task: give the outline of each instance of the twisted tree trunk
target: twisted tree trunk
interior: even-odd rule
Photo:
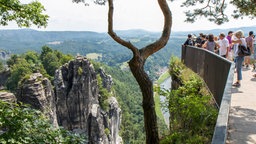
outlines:
[[[143,97],[144,122],[145,129],[146,133],[146,143],[149,144],[159,144],[159,140],[157,122],[157,116],[156,116],[154,99],[153,90],[153,84],[146,72],[144,70],[144,65],[147,58],[165,46],[168,42],[171,30],[172,20],[172,16],[167,3],[166,0],[158,0],[159,5],[163,13],[164,17],[164,26],[162,34],[160,38],[155,42],[146,46],[146,47],[139,49],[133,45],[133,44],[128,41],[126,41],[117,36],[117,35],[113,30],[113,13],[114,9],[113,0],[109,0],[108,27],[108,33],[115,41],[131,50],[133,53],[133,57],[129,62],[129,66],[133,75],[138,83],[140,87]]]
[[[144,123],[146,134],[146,143],[149,144],[158,144],[159,142],[158,131],[157,122],[157,118],[155,110],[154,96],[153,93],[153,83],[145,72],[143,68],[144,65],[143,60],[142,62],[138,56],[138,58],[134,57],[131,61],[130,59],[129,65],[132,73],[139,85],[142,92],[143,97],[143,101],[144,119]]]

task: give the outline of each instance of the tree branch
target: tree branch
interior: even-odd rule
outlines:
[[[171,31],[172,21],[172,15],[170,10],[168,6],[168,4],[166,0],[158,0],[158,2],[163,14],[164,14],[164,25],[161,37],[155,42],[151,44],[140,50],[141,54],[143,57],[143,59],[146,59],[151,55],[158,51],[166,45],[169,39]]]
[[[6,5],[6,3],[2,2],[0,2],[0,6],[1,5],[11,10],[15,11],[19,11],[20,13],[21,9],[17,7],[13,7],[12,5]]]
[[[225,2],[225,0],[223,0],[221,5],[220,10],[221,14],[224,15],[224,11],[223,10]]]
[[[122,39],[118,36],[117,35],[113,30],[113,15],[114,9],[113,0],[109,0],[108,3],[109,1],[109,5],[108,20],[108,34],[118,43],[126,47],[132,51],[134,55],[138,55],[139,53],[138,48],[136,48],[133,44],[128,41],[126,41]]]

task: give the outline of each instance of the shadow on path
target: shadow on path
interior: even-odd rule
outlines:
[[[239,107],[241,106],[231,107],[229,118],[228,136],[227,140],[228,138],[227,144],[243,144],[250,143],[255,144],[256,142],[255,138],[256,136],[256,111],[251,109],[243,108]]]
[[[243,91],[239,91],[239,89],[235,87],[232,87],[231,92],[234,93],[243,93]]]

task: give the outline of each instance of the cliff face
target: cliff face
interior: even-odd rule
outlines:
[[[8,102],[15,103],[17,100],[14,94],[13,93],[5,92],[0,92],[0,99],[3,101]]]
[[[7,80],[10,75],[10,70],[5,70],[1,72],[0,73],[0,90],[4,89],[4,85],[6,84]]]
[[[109,113],[109,127],[111,134],[110,132],[112,139],[112,143],[114,144],[118,144],[122,143],[122,138],[118,135],[121,122],[121,110],[116,99],[117,98],[112,97],[110,98],[109,99],[110,108]]]
[[[105,112],[100,108],[99,99],[99,89],[95,71],[92,64],[84,57],[78,57],[73,61],[71,61],[56,71],[54,83],[56,93],[56,103],[58,123],[65,128],[76,132],[85,134],[88,138],[89,143],[98,144],[116,144],[121,143],[121,139],[118,135],[120,120],[120,109],[117,103],[113,104],[110,104],[110,108],[109,112]],[[103,78],[103,86],[110,89],[112,84],[112,78],[101,73],[103,75],[99,75]],[[109,81],[104,81],[105,78]],[[111,99],[115,99],[114,97]]]
[[[107,127],[110,131],[110,137],[112,142],[110,143],[117,144],[122,143],[122,138],[118,135],[121,122],[121,110],[115,97],[110,97],[108,100],[109,106],[109,110],[107,113],[107,115],[104,115],[104,119],[108,119],[108,122],[105,123],[105,127]],[[102,85],[106,90],[107,88],[108,92],[112,93],[111,90],[112,84],[113,86],[113,81],[111,76],[106,74],[103,69],[99,69],[99,71],[98,72],[102,80]]]
[[[112,95],[111,89],[113,82],[111,76],[108,75],[101,69],[96,73],[92,65],[85,57],[77,57],[76,59],[64,65],[57,70],[56,71],[54,81],[54,90],[50,81],[39,73],[35,73],[21,83],[16,95],[18,101],[31,105],[32,108],[39,109],[48,116],[55,127],[61,126],[71,131],[84,135],[88,138],[88,143],[93,144],[118,144],[122,143],[122,138],[118,135],[121,121],[121,110],[115,97],[111,97],[108,99],[109,107],[107,111],[102,110],[99,101],[101,97],[98,84],[100,84]],[[0,99],[3,99],[7,101],[14,101],[16,100],[14,95],[3,92],[0,95]],[[96,77],[98,74],[101,78],[101,82],[98,82]]]
[[[30,79],[24,80],[24,81],[19,88],[19,89],[16,96],[18,101],[20,101],[27,104],[30,104],[32,108],[39,109],[49,117],[52,124],[56,127],[58,127],[57,119],[56,114],[55,98],[53,90],[51,83],[48,79],[43,77],[42,74],[38,73],[34,73],[28,78]]]

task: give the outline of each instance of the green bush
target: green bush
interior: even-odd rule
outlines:
[[[197,75],[187,68],[180,62],[174,57],[171,62],[170,68],[170,73],[174,81],[177,80],[179,85],[177,88],[170,91],[162,91],[161,94],[166,96],[168,100],[168,107],[170,114],[170,135],[166,136],[161,142],[163,144],[173,144],[171,143],[180,144],[184,144],[182,143],[191,144],[210,143],[213,134],[218,112],[217,108],[216,108],[211,96],[206,87],[202,79]]]
[[[21,55],[12,55],[10,59],[7,62],[8,65],[11,71],[11,76],[8,78],[7,85],[8,90],[15,91],[22,80],[24,80],[23,77],[31,75],[32,73],[39,72],[45,77],[51,80],[52,80],[56,70],[57,69],[62,65],[74,58],[70,55],[67,55],[60,52],[56,50],[54,50],[46,46],[45,46],[41,48],[43,49],[42,50],[41,54],[31,51],[29,51]],[[82,73],[82,69],[79,69],[79,74]]]
[[[109,104],[108,99],[110,96],[110,91],[109,93],[107,89],[103,87],[102,80],[99,74],[98,73],[97,78],[99,89],[99,93],[101,97],[99,97],[99,100],[101,108],[105,111],[108,111],[109,109]]]
[[[85,139],[79,135],[69,132],[61,128],[59,129],[55,128],[50,124],[48,120],[40,111],[32,109],[25,105],[21,104],[17,104],[4,102],[0,100],[0,140],[1,144],[43,144],[47,143],[56,144],[68,144],[72,143],[79,144],[85,143]]]
[[[104,131],[106,135],[109,135],[110,134],[110,130],[107,128],[106,127]]]
[[[83,71],[82,67],[79,67],[77,71],[79,76],[81,76],[83,72]]]
[[[4,70],[4,65],[2,61],[0,61],[0,72]]]

